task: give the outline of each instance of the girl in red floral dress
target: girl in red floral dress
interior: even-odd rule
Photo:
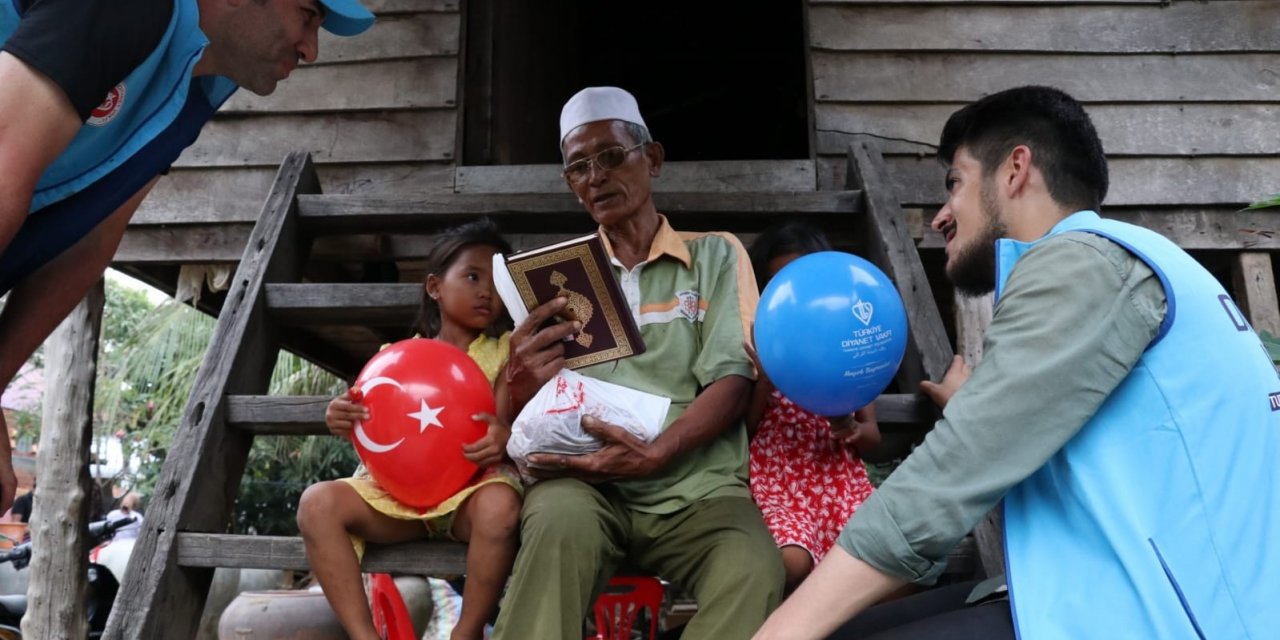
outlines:
[[[873,404],[846,416],[828,419],[800,408],[776,390],[758,365],[759,375],[747,414],[747,426],[753,437],[750,446],[750,489],[782,554],[788,591],[793,590],[832,547],[840,531],[873,490],[859,453],[869,451],[881,442]],[[822,232],[808,225],[792,222],[763,233],[749,249],[757,280],[762,286],[789,262],[809,253],[832,249]]]

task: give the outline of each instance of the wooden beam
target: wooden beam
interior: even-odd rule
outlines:
[[[424,225],[452,224],[484,215],[497,219],[505,232],[569,232],[588,233],[596,229],[587,213],[570,193],[491,194],[440,194],[409,198],[389,198],[332,195],[300,198],[301,215],[310,228],[326,230],[413,228],[421,231]],[[700,229],[723,225],[742,231],[758,230],[779,220],[775,214],[784,213],[813,218],[838,216],[847,217],[862,212],[859,193],[846,191],[809,192],[792,193],[662,193],[654,196],[659,210],[672,216],[677,226],[686,221],[696,221]]]
[[[674,191],[727,192],[740,191],[813,191],[816,185],[812,160],[800,160],[754,160],[669,162],[664,164],[662,176],[654,180],[652,187],[655,193]],[[562,167],[556,164],[542,165],[472,166],[458,166],[456,177],[456,190],[465,193],[569,193],[561,173]]]
[[[1108,157],[1111,185],[1103,208],[1128,206],[1165,207],[1229,206],[1237,209],[1254,200],[1261,194],[1272,193],[1280,182],[1280,156],[1273,154],[1268,156],[1158,157]],[[942,169],[932,154],[888,155],[885,160],[892,188],[904,206],[935,205],[945,201]],[[843,188],[845,159],[832,156],[819,156],[818,161],[823,184],[835,188]]]
[[[278,114],[216,118],[205,126],[196,142],[186,149],[175,163],[174,167],[208,167],[273,166],[294,149],[303,145],[317,163],[442,161],[453,158],[456,113],[451,109],[441,110],[417,110],[367,113],[361,112],[317,115],[299,114]]]
[[[379,15],[373,26],[359,38],[335,36],[323,30],[319,34],[319,55],[315,65],[325,65],[347,62],[430,56],[454,56],[458,55],[461,26],[460,16],[455,10],[448,13],[404,13],[396,15]]]
[[[229,567],[309,571],[310,567],[301,538],[295,537],[189,533],[178,534],[177,561],[181,566],[206,568]],[[362,571],[369,573],[387,573],[435,576],[455,576],[465,573],[466,544],[442,541],[421,541],[387,546],[369,544],[362,562]]]
[[[1180,103],[1174,104],[1084,104],[1109,156],[1271,155],[1280,147],[1280,105],[1273,103]],[[889,104],[823,103],[815,107],[818,153],[826,155],[844,155],[855,134],[870,134],[876,137],[883,151],[890,154],[935,153],[944,124],[953,113],[963,107],[963,103],[950,102],[943,104]]]
[[[1271,254],[1259,252],[1242,252],[1233,257],[1232,266],[1235,299],[1254,330],[1260,332],[1265,331],[1274,336],[1280,336],[1280,304],[1277,300],[1277,289]]]
[[[863,189],[866,203],[868,232],[868,257],[878,264],[895,283],[905,306],[910,329],[909,349],[898,377],[900,390],[914,393],[919,382],[925,379],[940,381],[950,363],[953,352],[903,212],[895,197],[879,152],[864,142],[850,146],[848,173],[851,186]]]
[[[105,295],[103,280],[99,280],[46,341],[45,365],[46,389],[37,465],[38,484],[34,498],[35,511],[31,523],[33,553],[30,566],[29,603],[20,625],[24,636],[34,638],[80,638],[88,636],[85,600],[88,542],[86,535],[90,511],[91,481],[88,470],[90,447],[93,437],[93,411],[99,340]]]
[[[422,286],[418,284],[381,284],[367,283],[345,284],[330,283],[310,284],[281,284],[266,284],[265,298],[268,311],[273,319],[284,325],[293,326],[336,324],[379,325],[407,325],[411,323],[422,300]]]
[[[227,397],[227,425],[257,435],[324,435],[328,433],[324,420],[324,412],[331,398],[327,396],[282,396],[232,395]],[[877,420],[891,431],[902,431],[901,426],[917,428],[930,426],[938,417],[937,409],[926,399],[916,394],[885,394],[876,399]]]
[[[1044,55],[1013,53],[876,53],[812,51],[816,97],[818,101],[869,102],[969,102],[1013,86],[1037,84],[1052,78],[1053,84],[1082,102],[1182,102],[1190,95],[1203,102],[1273,101],[1280,82],[1272,70],[1280,67],[1280,53],[1170,55],[1166,54],[1108,55]]]
[[[458,66],[456,58],[411,58],[407,59],[335,65],[305,65],[299,68],[269,96],[258,96],[247,91],[236,92],[220,110],[219,114],[274,113],[437,108],[453,108],[456,104]]]
[[[923,6],[867,6],[829,5],[813,7],[812,47],[827,50],[881,51],[896,50],[1098,53],[1178,53],[1280,51],[1280,33],[1273,27],[1280,22],[1280,5],[1273,2],[1235,2],[1227,9],[1219,3],[1182,2],[1162,7],[1147,5],[1080,7],[1074,3],[1057,5],[984,6],[953,2],[949,5]]]
[[[127,229],[113,259],[113,266],[159,264],[191,264],[230,263],[240,260],[252,231],[252,224],[221,224],[154,227],[131,224]]]
[[[459,0],[363,0],[362,4],[372,12],[379,16],[398,13],[409,13],[426,12],[445,13],[458,11],[460,4]]]
[[[266,320],[263,290],[264,282],[298,279],[306,256],[296,230],[296,194],[320,189],[308,155],[295,152],[286,157],[241,260],[214,332],[156,486],[105,636],[109,640],[193,637],[212,575],[212,569],[178,567],[175,537],[181,532],[211,532],[225,529],[253,439],[246,432],[225,428],[225,397],[229,394],[263,393],[266,389],[278,352],[278,334]]]
[[[229,222],[255,222],[260,212],[262,201],[270,191],[277,167],[225,167],[221,168],[176,168],[161,180],[147,197],[131,221],[131,225]],[[454,167],[447,163],[413,163],[357,164],[334,164],[317,167],[317,173],[327,193],[411,197],[452,192]]]

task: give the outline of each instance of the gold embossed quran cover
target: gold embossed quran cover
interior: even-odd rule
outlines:
[[[618,284],[598,232],[589,235],[504,257],[494,255],[494,279],[496,287],[514,321],[519,325],[532,309],[559,296],[567,297],[568,303],[562,317],[582,321],[583,330],[565,342],[566,367],[572,369],[644,353],[645,347],[637,326]]]

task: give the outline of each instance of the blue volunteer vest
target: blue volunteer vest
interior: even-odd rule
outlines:
[[[1164,286],[1169,308],[1158,335],[1128,375],[1081,431],[1040,469],[1008,492],[1005,498],[1005,536],[1008,582],[1018,636],[1031,639],[1132,638],[1273,638],[1280,634],[1280,380],[1261,342],[1218,282],[1188,255],[1159,234],[1084,211],[1064,219],[1045,236],[1078,230],[1106,237],[1127,248],[1155,271]],[[1030,243],[1001,239],[997,244],[997,297],[1019,257],[1042,240]]]
[[[211,76],[192,78],[192,71],[208,41],[200,29],[196,0],[175,0],[175,9],[168,27],[157,48],[115,87],[85,123],[63,153],[44,171],[34,192],[27,222],[0,258],[0,294],[10,289],[15,283],[76,242],[167,167],[197,138],[201,128],[237,87],[227,78]],[[14,0],[0,0],[0,46],[14,33],[21,18]]]

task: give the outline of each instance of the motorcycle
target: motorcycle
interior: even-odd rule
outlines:
[[[109,521],[104,520],[91,523],[88,528],[90,547],[94,550],[87,568],[87,585],[85,609],[88,622],[88,639],[95,640],[101,638],[119,588],[119,582],[111,570],[95,561],[99,545],[111,539],[118,530],[136,521],[136,517],[130,516],[125,518]],[[27,596],[23,594],[0,595],[0,640],[21,640],[21,621],[27,610]],[[0,553],[0,563],[9,562],[18,570],[26,568],[31,560],[32,542],[26,541]]]

